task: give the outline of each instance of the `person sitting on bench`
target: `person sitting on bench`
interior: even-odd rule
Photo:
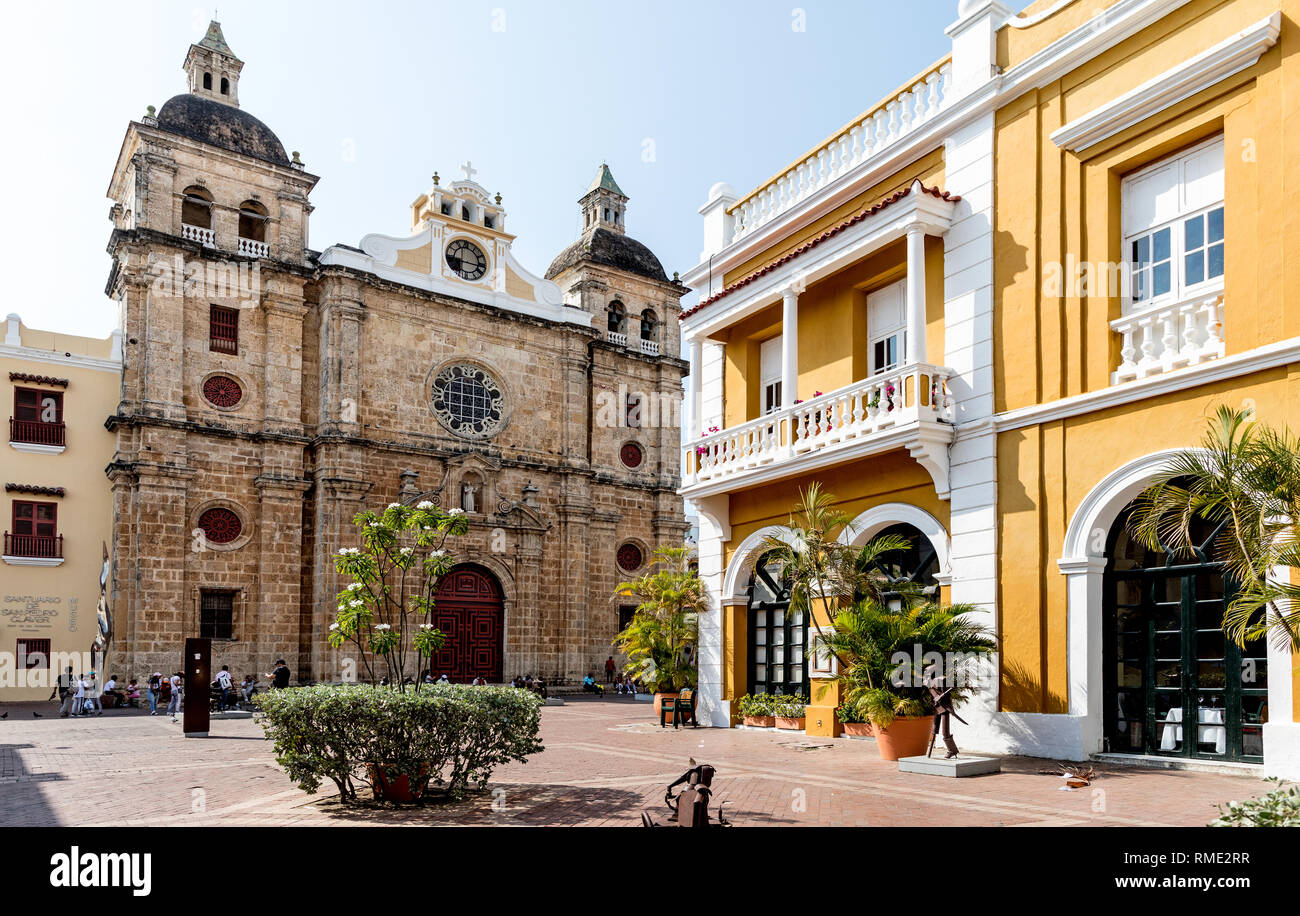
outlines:
[[[603,695],[604,690],[603,686],[597,683],[594,678],[593,674],[589,673],[583,680],[582,685],[584,692],[593,693],[597,695]]]

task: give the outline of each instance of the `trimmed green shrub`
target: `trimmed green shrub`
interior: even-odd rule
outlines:
[[[256,695],[260,724],[275,746],[277,761],[304,792],[315,793],[326,778],[334,782],[344,803],[356,803],[359,784],[375,788],[380,767],[389,780],[407,775],[413,796],[459,795],[472,785],[482,789],[496,767],[511,761],[522,761],[543,748],[538,739],[541,699],[531,692],[513,688],[439,684],[404,693],[392,688],[363,685],[320,686],[270,691]]]
[[[1210,823],[1210,827],[1300,827],[1300,786],[1293,785],[1285,789],[1280,787],[1261,797],[1243,802],[1233,801],[1219,807],[1220,817]],[[1277,782],[1276,778],[1269,781]]]

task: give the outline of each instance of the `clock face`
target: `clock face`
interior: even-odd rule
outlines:
[[[466,280],[477,280],[483,277],[487,268],[487,260],[483,251],[472,243],[463,239],[457,239],[449,244],[446,251],[446,262],[460,277]]]

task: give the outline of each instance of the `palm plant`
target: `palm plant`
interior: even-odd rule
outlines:
[[[844,689],[844,705],[862,710],[876,726],[888,727],[897,715],[920,716],[934,711],[930,695],[925,687],[923,667],[938,654],[955,702],[959,704],[967,697],[967,684],[976,665],[997,648],[991,633],[970,616],[979,610],[973,605],[964,604],[945,606],[926,601],[896,610],[873,598],[863,598],[836,614],[833,631],[818,636],[817,647],[834,653],[842,661],[834,681]]]
[[[1130,533],[1149,548],[1185,554],[1193,551],[1192,525],[1197,517],[1222,526],[1211,547],[1239,588],[1223,614],[1223,632],[1241,646],[1262,636],[1300,652],[1300,441],[1286,429],[1279,431],[1255,422],[1249,413],[1221,406],[1212,420],[1199,448],[1176,453],[1137,499],[1129,519]],[[1282,568],[1290,568],[1290,576],[1277,575]]]
[[[820,483],[814,482],[800,492],[800,499],[790,516],[785,533],[764,538],[765,558],[781,566],[783,575],[790,583],[792,609],[806,613],[819,637],[825,634],[812,611],[814,598],[829,612],[832,600],[869,598],[884,603],[886,592],[898,592],[900,587],[880,572],[881,559],[888,553],[905,549],[909,546],[905,538],[894,536],[879,537],[861,548],[841,543],[840,536],[852,533],[851,517],[836,507],[834,497],[821,489]],[[906,600],[912,596],[913,590],[903,583],[901,593]]]
[[[695,652],[698,642],[698,615],[709,607],[704,584],[691,564],[692,554],[689,548],[659,547],[652,554],[649,571],[634,581],[621,583],[616,590],[617,596],[636,596],[641,601],[629,625],[616,636],[613,644],[628,657],[624,673],[640,680],[658,693],[695,685],[697,668]]]

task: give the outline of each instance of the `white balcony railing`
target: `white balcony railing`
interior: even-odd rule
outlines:
[[[269,244],[265,242],[257,241],[240,237],[238,240],[238,245],[237,250],[238,254],[260,258],[267,257],[269,253]]]
[[[204,228],[182,223],[182,237],[188,240],[197,242],[206,247],[215,247],[213,230],[209,228]]]
[[[948,103],[952,64],[945,62],[938,67],[924,74],[896,95],[869,112],[810,154],[803,160],[736,203],[730,209],[734,219],[732,241],[739,240],[780,215],[936,116]]]
[[[685,445],[682,462],[684,487],[724,480],[774,464],[785,462],[795,474],[802,457],[852,443],[866,444],[869,440],[926,421],[952,423],[953,402],[947,385],[951,369],[918,363],[891,370],[752,421],[702,437]]]
[[[626,346],[627,342],[627,338],[626,334],[613,331],[607,331],[607,342],[619,346]]]
[[[1111,329],[1122,338],[1121,364],[1112,376],[1113,384],[1166,372],[1224,356],[1222,317],[1223,294],[1216,294],[1166,306],[1159,306],[1124,316],[1111,322]]]
[[[658,356],[660,351],[659,343],[653,340],[639,339],[640,352],[647,355]]]

